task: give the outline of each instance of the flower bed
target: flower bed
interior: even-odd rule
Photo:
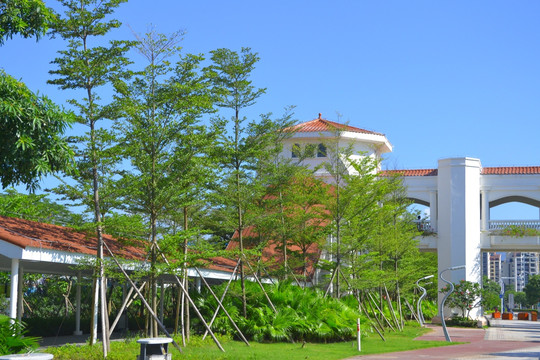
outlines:
[[[505,320],[512,320],[513,318],[513,314],[511,313],[503,313],[502,315],[502,319]]]

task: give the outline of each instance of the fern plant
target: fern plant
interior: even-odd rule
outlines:
[[[37,348],[39,338],[24,336],[26,332],[24,323],[14,320],[5,315],[0,315],[0,355],[4,355],[22,353],[31,351]]]
[[[325,298],[323,293],[319,290],[313,289],[303,289],[285,282],[265,287],[271,301],[277,309],[277,313],[272,310],[264,294],[256,283],[246,283],[246,296],[248,300],[247,318],[240,316],[241,302],[241,292],[239,283],[232,283],[228,294],[222,303],[235,321],[245,336],[256,341],[265,342],[297,341],[326,342],[349,340],[356,336],[356,320],[360,315],[356,309],[339,300],[331,298]],[[217,303],[213,297],[203,292],[197,300],[198,307],[206,316],[210,317],[217,307]],[[230,322],[224,313],[220,312],[212,327],[216,332],[234,335],[234,330]],[[224,286],[215,289],[218,294],[222,293]]]

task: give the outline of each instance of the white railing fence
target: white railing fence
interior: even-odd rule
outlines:
[[[536,229],[540,230],[540,220],[489,220],[489,230],[502,230],[511,226],[526,228]]]

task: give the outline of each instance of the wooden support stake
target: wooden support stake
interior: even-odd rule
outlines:
[[[161,329],[168,337],[172,339],[172,343],[181,354],[183,352],[179,345],[178,345],[174,339],[168,332],[164,326],[159,320],[155,313],[153,311],[151,307],[145,299],[141,292],[136,288],[136,286],[120,264],[111,250],[105,242],[103,242],[104,246],[106,247],[112,258],[125,277],[130,283],[135,290],[148,311],[154,319],[158,324]]]
[[[329,284],[325,292],[324,297],[326,297],[327,296],[332,284],[337,273],[338,268],[337,267],[333,269],[332,275]]]
[[[226,315],[229,319],[240,336],[242,340],[246,343],[247,346],[251,346],[250,345],[248,341],[244,336],[240,329],[238,327],[236,323],[232,318],[228,312],[209,285],[197,267],[195,267],[195,269],[204,283],[205,285],[218,303],[218,310],[220,306],[221,307]]]
[[[382,310],[380,309],[375,301],[372,297],[371,294],[368,293],[369,297],[381,315],[382,317],[386,322],[390,328],[394,331],[396,331],[389,320],[388,319],[384,314]]]
[[[362,310],[362,311],[366,316],[370,322],[372,327],[375,329],[383,341],[387,341],[386,340],[379,329],[377,327],[373,322],[369,314],[363,305],[360,302],[360,307]],[[376,319],[377,321],[378,323],[378,319]],[[381,326],[380,324],[379,322],[379,326]]]
[[[384,287],[386,295],[388,306],[395,324],[398,329],[398,330],[402,331],[402,328],[401,328],[397,318],[387,289],[386,285],[384,283]]]
[[[411,313],[414,317],[419,323],[421,326],[422,324],[419,318],[415,312],[413,308],[406,298],[405,299],[406,304],[411,312]]]
[[[220,299],[221,303],[223,301],[226,295],[230,285],[234,277],[238,267],[240,263],[240,259],[239,259],[233,271],[226,287]],[[217,309],[216,309],[211,320],[209,324],[210,328],[212,326],[219,312],[219,308]],[[202,338],[204,340],[206,337],[208,333],[206,330]]]
[[[219,341],[204,319],[204,318],[191,298],[188,292],[183,285],[178,276],[174,274],[174,277],[176,281],[181,288],[184,293],[190,304],[205,327],[218,347],[221,351],[225,352]],[[168,260],[163,253],[157,244],[156,245],[161,255],[161,256],[167,265],[171,265]]]
[[[245,261],[249,267],[252,272],[254,277],[265,295],[270,305],[276,314],[278,312],[268,295],[262,284],[259,280],[257,276],[249,262],[247,258],[244,254],[240,254],[245,258]]]
[[[109,336],[111,336],[123,312],[126,308],[128,308],[132,301],[132,296],[134,291],[132,287],[130,289],[114,321],[109,330]],[[143,282],[140,288],[139,289],[141,292],[147,282]]]

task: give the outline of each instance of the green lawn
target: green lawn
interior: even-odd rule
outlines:
[[[226,352],[221,352],[209,338],[203,341],[198,337],[194,337],[190,343],[181,354],[172,346],[173,359],[200,359],[204,360],[239,359],[261,360],[270,359],[305,360],[322,360],[343,359],[351,356],[419,349],[421,348],[450,345],[442,341],[417,341],[412,339],[430,330],[410,326],[401,333],[388,332],[385,336],[387,341],[383,342],[376,333],[362,339],[362,352],[357,352],[356,342],[350,341],[346,342],[325,344],[305,343],[258,343],[252,342],[249,347],[242,342],[234,341],[220,336],[220,341]],[[45,352],[54,353],[54,360],[86,360],[101,359],[101,346],[99,344],[93,347],[68,345],[56,348],[48,348]],[[139,346],[134,338],[124,341],[116,341],[111,343],[111,351],[108,358],[114,360],[135,359],[139,351]]]

